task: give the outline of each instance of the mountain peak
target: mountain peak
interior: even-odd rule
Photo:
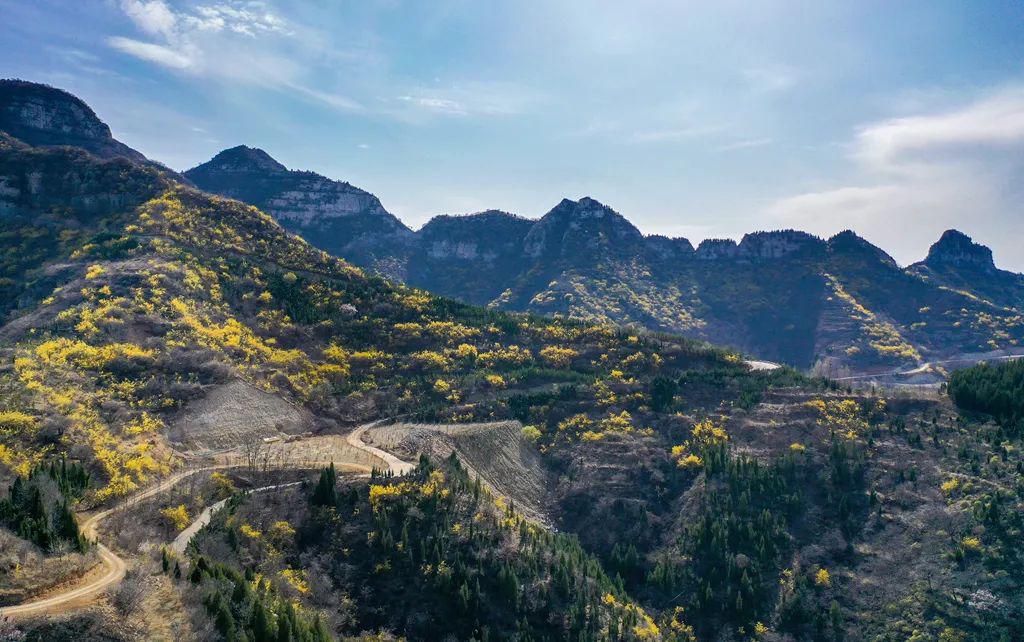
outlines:
[[[955,229],[949,229],[943,233],[939,240],[930,247],[925,263],[929,266],[954,265],[990,271],[995,269],[992,252],[988,247],[974,242],[969,236]]]
[[[886,252],[868,241],[851,230],[847,229],[842,231],[828,239],[827,244],[829,251],[836,255],[869,257],[893,267],[897,266],[896,261]]]
[[[784,230],[762,231],[745,234],[737,247],[739,256],[751,259],[775,259],[802,252],[818,250],[824,247],[824,242],[817,237],[805,232],[789,229]]]
[[[235,147],[223,150],[206,163],[189,171],[193,171],[202,167],[213,166],[219,171],[242,171],[276,173],[288,171],[286,167],[277,161],[262,149],[243,145],[239,145]]]
[[[644,246],[644,237],[636,227],[625,218],[610,207],[590,197],[585,197],[576,202],[565,198],[533,226],[525,240],[526,254],[537,257],[543,254],[557,254],[567,258],[577,259],[589,256],[599,247],[616,252],[628,252]]]
[[[123,157],[137,161],[146,161],[143,155],[114,139],[109,128],[84,101],[65,91],[47,85],[15,79],[1,79],[0,84],[0,129],[28,145],[45,147],[56,146],[69,146],[81,148],[101,158]]]

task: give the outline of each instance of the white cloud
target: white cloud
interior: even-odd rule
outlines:
[[[193,67],[193,60],[183,52],[164,46],[152,43],[143,42],[123,37],[112,37],[107,39],[108,44],[114,48],[140,59],[174,69],[187,69]]]
[[[191,26],[199,30],[216,32],[227,30],[235,33],[254,37],[257,33],[291,33],[285,21],[266,9],[263,3],[251,2],[240,7],[227,4],[210,5],[197,7],[194,14],[185,16],[184,21]]]
[[[911,156],[921,153],[952,152],[963,153],[979,147],[1005,147],[1024,143],[1024,89],[1015,87],[997,92],[961,109],[939,114],[897,118],[869,125],[861,129],[857,135],[855,156],[860,161],[882,167],[908,160]]]
[[[849,148],[857,170],[848,184],[782,198],[768,207],[764,213],[780,227],[797,227],[826,236],[849,227],[870,238],[884,239],[884,246],[903,264],[922,259],[928,246],[946,229],[958,228],[992,247],[998,264],[1017,270],[1024,270],[1024,257],[1018,249],[1024,245],[1024,231],[1019,223],[1022,188],[1018,179],[1024,169],[1024,93],[1018,88],[1007,88],[983,97],[956,110],[886,120],[861,126]]]
[[[319,90],[296,83],[289,82],[284,84],[290,89],[300,94],[332,107],[351,112],[363,111],[364,107],[356,101],[344,95]]]
[[[402,106],[389,111],[398,118],[413,121],[420,119],[423,114],[460,117],[471,116],[507,116],[521,113],[541,100],[540,96],[530,89],[519,84],[503,82],[461,81],[446,87],[421,88],[399,96],[394,100]]]
[[[432,97],[416,96],[407,95],[398,97],[399,100],[433,112],[451,115],[467,115],[468,112],[465,106],[454,100]]]
[[[147,1],[137,0],[122,0],[121,5],[123,11],[140,29],[149,34],[169,36],[173,33],[177,20],[176,16],[162,0],[151,0]]]
[[[272,10],[266,3],[252,0],[238,0],[198,6],[188,10],[172,8],[161,0],[121,0],[121,10],[143,32],[151,37],[151,42],[120,36],[107,38],[108,45],[124,53],[172,70],[219,80],[263,87],[278,91],[287,90],[339,110],[352,112],[363,110],[362,105],[342,93],[311,84],[307,78],[308,66],[290,56],[281,54],[271,38],[290,38],[296,35],[291,25]],[[301,47],[303,41],[299,40],[292,44]]]
[[[685,140],[713,135],[729,128],[725,125],[714,124],[710,125],[697,125],[684,127],[632,132],[627,138],[627,142],[634,143],[655,143]]]

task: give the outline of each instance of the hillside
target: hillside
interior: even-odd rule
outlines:
[[[902,269],[883,251],[848,231],[826,240],[792,230],[746,234],[739,244],[729,240],[705,240],[695,250],[689,240],[642,235],[626,218],[594,199],[564,200],[537,221],[493,211],[463,216],[438,216],[413,234],[388,214],[387,224],[356,223],[386,216],[378,200],[361,191],[361,198],[371,199],[374,215],[352,213],[352,222],[335,230],[337,215],[306,206],[296,213],[297,202],[343,202],[334,191],[353,187],[303,172],[289,172],[260,150],[249,150],[268,161],[243,172],[224,167],[223,157],[239,154],[237,147],[186,173],[200,188],[252,202],[315,245],[366,268],[424,289],[478,305],[638,326],[731,345],[761,357],[834,374],[885,372],[967,353],[1020,349],[1024,334],[1024,276],[996,269],[990,251],[951,229],[933,246],[926,261]]]
[[[170,639],[287,639],[509,639],[714,640],[1012,640],[1024,635],[1019,549],[1024,442],[991,420],[959,413],[945,396],[885,397],[859,393],[785,369],[755,373],[734,352],[684,338],[577,319],[556,319],[475,307],[365,273],[298,238],[256,207],[197,190],[158,168],[63,147],[35,147],[0,138],[0,216],[11,233],[0,238],[12,289],[0,332],[0,489],[22,479],[0,508],[0,584],[10,598],[32,594],[28,579],[87,569],[96,550],[78,542],[67,518],[76,509],[110,505],[176,470],[211,464],[207,451],[274,438],[276,447],[332,443],[363,422],[402,419],[376,438],[406,455],[428,454],[410,477],[338,478],[334,471],[276,471],[254,462],[230,475],[204,468],[196,481],[128,507],[107,543],[132,562],[134,572],[107,601],[51,621],[17,622],[35,640],[145,639],[148,631]],[[534,257],[577,270],[586,251],[615,263],[650,242],[598,202],[564,202],[542,228],[531,227],[522,240]],[[783,251],[771,235],[749,239],[745,252],[823,262],[833,250],[875,268],[886,259],[850,234],[827,244],[796,234]],[[874,284],[823,277],[829,310],[854,309],[866,346],[882,321],[863,292]],[[227,504],[184,557],[170,560],[160,549],[216,498]],[[529,475],[521,495],[543,510],[544,522],[533,522],[503,497],[517,475]],[[277,473],[299,474],[307,483],[274,493],[243,495],[238,490],[282,481]],[[731,264],[738,272],[758,275],[772,257]],[[882,286],[895,291],[918,278],[898,269]],[[789,312],[748,297],[770,319]],[[485,424],[501,429],[441,428],[437,424]],[[245,421],[218,420],[217,411],[244,415]],[[520,219],[490,214],[514,230]],[[472,475],[493,480],[493,497]]]
[[[185,172],[185,177],[204,190],[244,201],[272,214],[285,229],[301,235],[315,246],[363,265],[375,265],[380,257],[386,266],[390,261],[390,253],[378,256],[381,244],[399,251],[411,233],[399,220],[386,211],[376,197],[347,183],[334,181],[312,172],[290,171],[261,150],[240,146],[221,152],[210,161]]]

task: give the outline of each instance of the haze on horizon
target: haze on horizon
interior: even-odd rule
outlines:
[[[1024,5],[1018,2],[672,2],[615,3],[574,0],[475,3],[463,0],[314,3],[291,0],[109,0],[77,4],[52,0],[0,0],[0,75],[53,84],[85,99],[123,142],[179,170],[191,167],[238,143],[262,148],[290,168],[310,169],[374,192],[389,210],[415,228],[436,214],[498,209],[537,218],[565,197],[592,196],[621,212],[644,232],[702,240],[764,229],[795,228],[826,236],[850,227],[906,264],[921,259],[943,230],[956,227],[993,249],[998,266],[1024,272],[1024,187]]]

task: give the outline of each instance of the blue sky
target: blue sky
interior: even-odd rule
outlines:
[[[994,248],[998,265],[1024,271],[1024,3],[1014,1],[684,2],[569,0],[366,0],[266,1],[206,0],[0,0],[0,75],[46,82],[75,93],[91,104],[122,141],[175,168],[186,169],[237,143],[262,147],[285,165],[343,179],[377,194],[388,209],[415,228],[434,215],[497,208],[537,218],[565,197],[591,196],[617,209],[643,231],[691,238],[734,237],[759,229],[798,228],[827,236],[849,226],[905,263],[920,259],[942,230],[955,226]]]

